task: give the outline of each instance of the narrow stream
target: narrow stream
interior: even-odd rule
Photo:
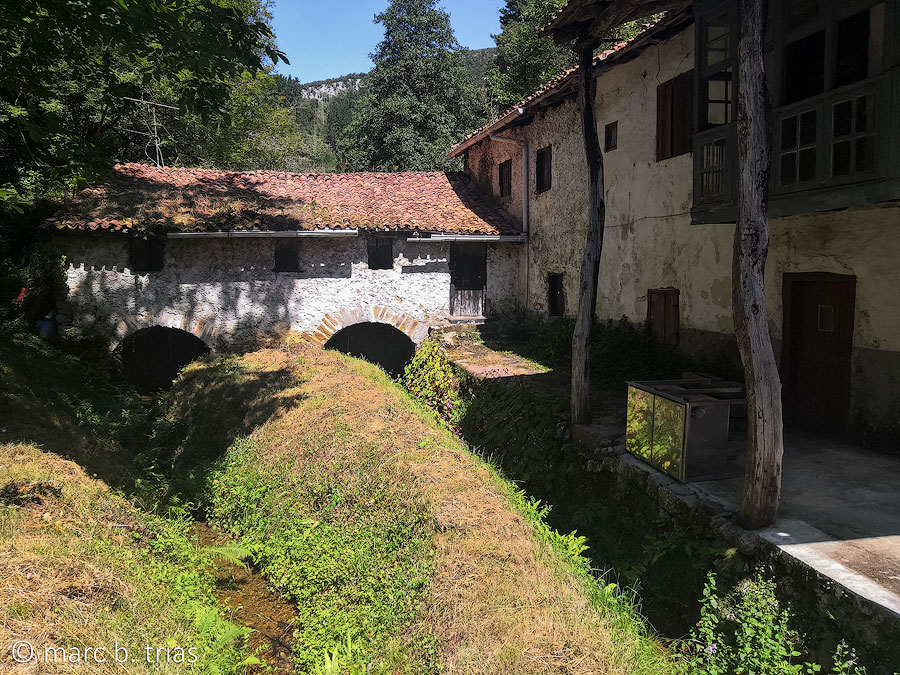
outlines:
[[[250,666],[248,673],[274,673],[291,674],[295,672],[291,651],[291,644],[293,640],[293,623],[297,615],[293,604],[278,596],[269,589],[263,576],[253,569],[234,564],[227,561],[219,561],[216,565],[216,598],[232,622],[250,628],[254,631],[249,636],[250,653],[263,661],[267,667]],[[201,546],[223,546],[231,543],[231,538],[213,529],[206,522],[199,522],[194,526]]]

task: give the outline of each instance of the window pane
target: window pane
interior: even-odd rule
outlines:
[[[854,170],[858,173],[872,171],[874,168],[874,136],[866,136],[861,138],[857,138],[855,142],[855,165]]]
[[[723,125],[731,122],[732,106],[732,73],[731,68],[710,76],[706,81],[706,127]]]
[[[790,185],[796,183],[797,179],[796,174],[796,153],[786,153],[781,155],[780,160],[780,185]]]
[[[851,140],[838,141],[833,145],[832,168],[832,175],[839,176],[849,175],[851,168]]]
[[[817,111],[813,110],[802,113],[799,117],[799,146],[815,144],[817,135]]]
[[[863,96],[857,97],[856,102],[856,116],[855,131],[858,133],[870,131],[873,118],[874,96],[870,94]]]
[[[786,150],[796,148],[797,144],[797,116],[791,116],[783,119],[781,126],[781,149]]]
[[[816,147],[799,150],[799,161],[798,178],[799,182],[805,182],[815,180],[816,176]]]
[[[839,87],[866,79],[869,73],[869,63],[870,13],[868,9],[839,22],[837,28],[835,72],[835,86]]]
[[[727,14],[723,14],[708,21],[705,26],[704,47],[705,54],[704,59],[704,65],[709,66],[725,61],[729,56],[729,18]]]
[[[819,4],[818,0],[790,0],[787,4],[787,19],[788,27],[793,28],[817,17],[819,12]]]
[[[852,113],[853,115],[852,103],[849,99],[835,104],[833,110],[833,134],[835,138],[846,136],[850,135],[852,130]]]
[[[784,56],[784,81],[783,98],[785,103],[790,103],[802,100],[824,92],[825,34],[823,30],[809,36],[796,41],[786,46]]]

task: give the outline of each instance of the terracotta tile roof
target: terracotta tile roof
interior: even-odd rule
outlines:
[[[112,177],[105,183],[85,189],[44,225],[61,229],[96,230],[124,230],[140,228],[174,231],[284,230],[351,229],[409,231],[459,234],[502,235],[519,234],[521,228],[503,211],[489,205],[466,175],[440,172],[301,174],[266,171],[233,172],[206,169],[157,167],[140,164],[115,165]]]
[[[448,157],[456,157],[469,147],[488,135],[505,128],[539,102],[552,95],[563,92],[568,88],[577,87],[577,74],[580,67],[576,66],[559,74],[535,92],[518,102],[492,121],[471,133],[451,148]],[[593,65],[596,69],[600,65],[612,66],[627,54],[634,55],[643,49],[643,43],[659,31],[675,27],[679,29],[693,20],[691,14],[680,11],[669,13],[646,23],[641,31],[628,41],[620,42],[594,56]]]

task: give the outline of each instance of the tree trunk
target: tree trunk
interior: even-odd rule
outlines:
[[[579,56],[579,91],[585,153],[588,169],[589,195],[588,231],[580,277],[579,302],[572,344],[571,405],[572,424],[589,424],[591,420],[590,389],[590,365],[589,350],[593,328],[598,289],[599,264],[602,248],[605,219],[604,176],[604,166],[595,117],[594,106],[596,83],[592,73],[593,51],[592,47],[582,47]]]
[[[739,524],[751,530],[772,524],[776,517],[780,498],[783,444],[781,384],[769,333],[764,288],[764,275],[769,242],[769,227],[767,214],[768,182],[771,158],[771,112],[763,58],[763,45],[767,0],[740,0],[740,14],[738,122],[738,215],[734,241],[732,291],[733,313],[737,340],[745,374],[748,405],[748,455],[740,508]]]

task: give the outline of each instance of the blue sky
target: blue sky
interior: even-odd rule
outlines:
[[[373,16],[387,7],[387,0],[353,0],[342,2],[338,0],[275,0],[273,8],[273,25],[279,46],[291,61],[290,65],[279,64],[278,71],[287,75],[293,75],[304,81],[313,81],[335,77],[349,73],[368,71],[372,65],[368,56],[382,37],[381,26],[373,23]],[[444,0],[438,4],[449,12],[457,40],[464,46],[474,49],[493,46],[490,34],[499,32],[499,10],[505,0]]]

